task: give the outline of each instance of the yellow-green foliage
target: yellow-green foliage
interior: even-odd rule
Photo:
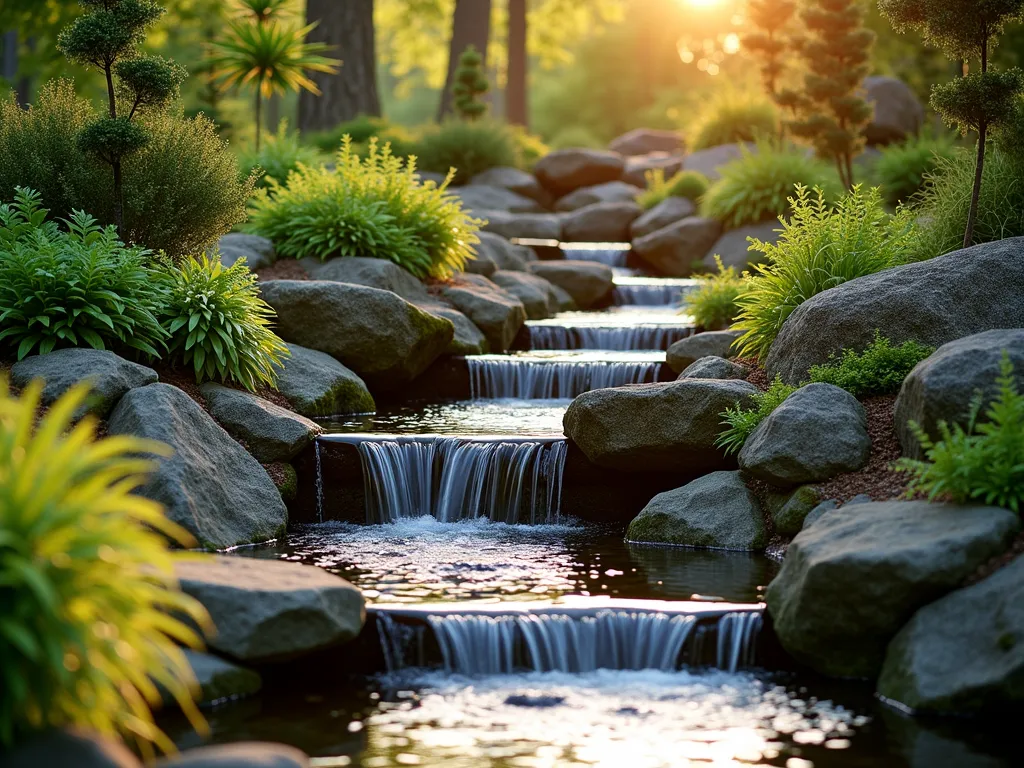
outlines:
[[[200,647],[200,638],[181,616],[207,629],[209,621],[200,604],[178,591],[172,565],[180,555],[170,552],[168,539],[189,546],[189,533],[166,519],[159,504],[131,493],[143,482],[153,463],[139,454],[167,455],[167,446],[123,435],[95,440],[96,422],[89,416],[72,426],[72,416],[88,395],[84,384],[69,391],[37,422],[42,384],[35,381],[17,398],[0,379],[0,680],[0,749],[49,726],[76,725],[108,735],[134,738],[143,754],[152,754],[152,744],[168,752],[174,747],[153,722],[150,708],[162,699],[157,684],[170,692],[199,728],[204,724],[191,699],[196,682],[179,645]]]
[[[746,94],[734,94],[728,93],[713,100],[702,109],[698,119],[688,133],[691,150],[699,150],[730,143],[751,142],[774,136],[778,130],[778,117],[776,108],[772,103]]]
[[[653,169],[645,172],[647,187],[642,194],[638,196],[637,201],[645,210],[649,210],[669,197],[683,197],[698,203],[707,190],[709,183],[708,178],[698,171],[684,170],[678,172],[670,178],[666,180],[663,169]]]
[[[484,119],[471,122],[456,120],[447,121],[439,127],[424,130],[413,150],[421,170],[444,174],[454,167],[455,175],[452,183],[459,185],[467,184],[476,175],[492,168],[505,166],[518,167],[522,164],[516,134],[505,125]]]
[[[701,285],[696,289],[686,294],[684,298],[684,311],[691,315],[696,325],[708,330],[720,330],[729,326],[735,319],[739,311],[737,300],[745,288],[745,282],[733,267],[724,267],[720,257],[715,255],[718,272],[697,277]]]
[[[276,134],[265,141],[258,152],[252,151],[243,154],[241,160],[243,172],[247,175],[262,171],[261,186],[266,186],[270,177],[284,182],[290,172],[297,169],[299,165],[317,165],[325,159],[318,150],[300,143],[297,137],[288,133],[286,124],[282,121]]]

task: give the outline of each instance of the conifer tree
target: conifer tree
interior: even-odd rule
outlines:
[[[86,12],[60,33],[57,47],[71,61],[100,70],[106,79],[108,102],[107,115],[86,126],[78,137],[78,148],[101,159],[112,166],[115,222],[119,235],[123,235],[122,163],[126,158],[142,149],[150,138],[147,129],[136,120],[140,109],[164,107],[177,96],[187,71],[173,62],[159,57],[141,55],[137,47],[144,41],[146,32],[165,12],[154,0],[78,0]]]
[[[879,0],[880,10],[897,31],[918,30],[926,42],[938,47],[951,58],[965,62],[980,61],[980,70],[933,87],[930,103],[950,125],[956,126],[965,134],[972,130],[978,133],[975,176],[963,243],[964,249],[972,245],[983,174],[986,145],[989,132],[1011,123],[1024,87],[1024,73],[1017,69],[1001,72],[991,70],[989,57],[1007,23],[1021,19],[1024,14],[1024,0]]]
[[[464,120],[473,121],[480,117],[486,112],[487,105],[479,98],[489,90],[489,84],[482,71],[483,58],[471,44],[461,54],[455,76],[455,81],[452,87],[453,104],[457,114]]]
[[[747,19],[754,31],[744,36],[742,41],[743,47],[759,59],[762,82],[766,92],[774,101],[779,97],[780,81],[786,67],[785,58],[791,51],[791,41],[785,30],[795,15],[796,3],[792,0],[750,0],[747,7]]]

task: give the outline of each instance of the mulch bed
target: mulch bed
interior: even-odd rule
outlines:
[[[748,382],[757,386],[760,390],[765,391],[769,388],[771,381],[766,371],[756,358],[739,358],[734,358],[734,362],[747,367],[751,370],[746,378]]]
[[[270,266],[255,270],[259,282],[274,280],[310,280],[311,278],[309,274],[303,266],[295,259],[283,259],[276,262]]]

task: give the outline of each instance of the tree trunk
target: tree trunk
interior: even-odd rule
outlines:
[[[977,150],[975,174],[969,211],[962,248],[967,248],[973,246],[973,234],[978,210],[984,163],[987,126],[982,124],[979,131],[979,137]]]
[[[491,0],[456,0],[453,18],[452,36],[450,41],[448,66],[446,80],[442,93],[438,113],[439,122],[452,112],[452,100],[451,89],[454,83],[454,78],[460,56],[468,46],[473,45],[483,58],[482,67],[486,71],[488,41],[490,32]]]
[[[506,117],[509,123],[528,127],[527,75],[527,0],[509,0],[508,13],[508,65],[506,99]]]
[[[334,47],[327,55],[342,59],[342,65],[337,74],[309,73],[310,78],[316,83],[323,95],[318,96],[303,90],[299,95],[298,127],[301,132],[325,130],[363,114],[380,117],[381,111],[377,85],[376,56],[373,17],[374,0],[307,0],[306,18],[309,23],[319,21],[318,25],[308,36],[308,42],[322,42]]]

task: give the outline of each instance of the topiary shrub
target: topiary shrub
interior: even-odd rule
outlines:
[[[404,163],[371,139],[368,156],[364,161],[355,155],[346,136],[336,159],[336,171],[305,167],[290,176],[285,184],[271,180],[268,190],[261,191],[254,202],[249,230],[273,240],[278,255],[297,258],[312,256],[324,260],[337,256],[358,256],[391,260],[417,277],[445,278],[461,270],[473,255],[473,246],[479,242],[476,234],[481,223],[462,210],[461,200],[445,194],[450,178],[441,185],[417,180],[415,162]]]
[[[710,185],[702,199],[701,209],[702,215],[719,220],[728,229],[775,219],[786,214],[789,207],[788,201],[800,186],[821,189],[826,200],[835,200],[843,191],[834,170],[810,156],[802,149],[791,147],[777,149],[762,141],[755,153],[744,149],[741,157],[720,168],[720,179]]]
[[[951,160],[957,152],[951,140],[914,137],[902,144],[891,145],[882,149],[881,154],[873,164],[871,174],[874,183],[880,186],[885,202],[894,208],[897,204],[916,202],[912,200],[924,187],[928,180],[939,173],[943,162]]]
[[[721,330],[731,325],[739,311],[738,299],[745,289],[745,282],[734,267],[724,267],[720,257],[715,255],[718,272],[697,277],[700,287],[684,295],[684,311],[690,315],[695,323],[706,330]]]
[[[168,268],[165,276],[169,291],[162,321],[170,338],[168,342],[170,353],[192,368],[198,383],[210,378],[236,382],[253,392],[261,384],[276,386],[277,370],[289,354],[286,345],[269,327],[276,313],[259,295],[256,277],[242,261],[225,268],[218,258],[203,257],[190,257]]]
[[[698,203],[709,187],[709,181],[705,175],[697,171],[683,169],[666,181],[663,169],[653,169],[645,172],[647,186],[643,193],[637,197],[637,202],[647,211],[671,196],[687,198]]]
[[[773,138],[778,132],[778,111],[772,103],[745,95],[729,93],[712,100],[700,113],[699,117],[687,133],[688,142],[694,151],[730,143],[751,142]]]
[[[454,74],[454,83],[451,90],[453,107],[460,119],[474,121],[482,117],[487,111],[487,105],[481,98],[489,91],[490,86],[483,72],[483,58],[473,45],[469,45],[460,55],[457,68]]]
[[[289,173],[301,165],[316,165],[324,162],[324,156],[314,148],[301,144],[296,136],[288,134],[286,125],[283,121],[277,133],[266,141],[258,152],[247,152],[241,156],[242,171],[247,175],[262,174],[259,185],[266,186],[270,177],[285,182]]]
[[[512,132],[501,124],[483,120],[468,122],[455,120],[426,131],[415,145],[413,153],[416,157],[419,168],[424,171],[447,174],[450,168],[455,168],[454,185],[466,185],[473,176],[495,167],[509,166],[520,167],[521,163],[517,142]]]
[[[809,370],[809,380],[814,383],[821,382],[838,386],[859,398],[864,397],[897,393],[908,375],[916,365],[934,352],[934,348],[909,340],[896,347],[876,330],[874,341],[862,352],[846,348],[838,359],[834,354],[828,363],[814,366]]]
[[[158,686],[171,693],[197,729],[205,726],[191,698],[197,688],[192,671],[179,646],[200,647],[200,638],[191,626],[212,627],[200,604],[177,590],[172,568],[179,555],[169,551],[168,539],[186,547],[194,543],[186,531],[165,518],[158,503],[133,494],[153,465],[139,454],[168,455],[167,446],[126,436],[96,440],[96,420],[87,416],[74,425],[71,418],[87,396],[87,385],[78,385],[62,397],[40,418],[41,381],[30,384],[19,398],[11,395],[4,380],[0,379],[0,585],[0,751],[49,727],[80,726],[110,737],[132,737],[144,756],[152,757],[154,747],[173,752],[173,745],[154,723],[151,710],[162,699]]]
[[[738,405],[720,414],[723,420],[721,424],[725,427],[716,440],[716,446],[722,448],[727,455],[739,453],[748,438],[761,423],[768,416],[799,388],[784,383],[778,376],[766,391],[754,394],[754,407],[744,408]]]

